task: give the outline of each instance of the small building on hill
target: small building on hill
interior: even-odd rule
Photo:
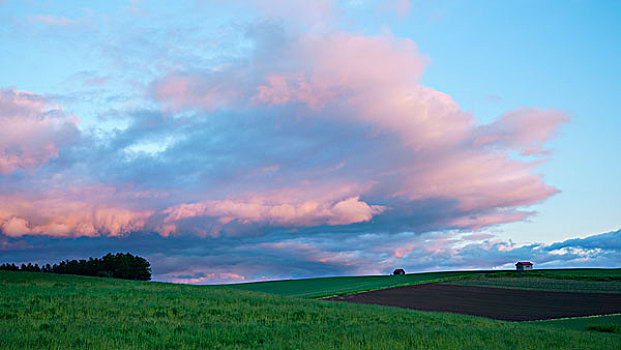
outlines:
[[[533,270],[533,263],[531,262],[518,262],[514,265],[516,266],[516,270],[519,271]]]
[[[393,275],[405,275],[405,273],[404,269],[396,269],[395,271],[394,269]]]

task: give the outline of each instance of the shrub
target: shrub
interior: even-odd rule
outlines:
[[[609,333],[614,333],[621,334],[621,325],[615,324],[601,324],[597,325],[589,325],[585,328],[590,331],[595,331]]]

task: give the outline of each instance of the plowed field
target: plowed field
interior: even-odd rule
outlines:
[[[525,321],[621,313],[621,294],[603,293],[579,293],[542,291],[451,285],[434,283],[428,284],[387,289],[329,298],[334,300],[365,304],[374,304],[394,306],[427,311],[451,312],[511,321]]]

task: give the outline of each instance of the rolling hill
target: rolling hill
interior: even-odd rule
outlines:
[[[229,288],[182,285],[27,272],[0,272],[0,349],[194,349],[198,348],[231,349],[265,348],[270,349],[398,349],[423,348],[427,349],[534,348],[560,349],[577,348],[618,349],[621,345],[621,335],[609,334],[527,323],[514,323],[454,314],[416,311],[375,305],[359,305],[251,292]]]

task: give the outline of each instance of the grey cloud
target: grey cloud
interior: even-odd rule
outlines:
[[[505,241],[487,239],[464,245],[459,233],[436,232],[422,235],[405,232],[393,235],[374,233],[340,236],[333,233],[319,233],[313,236],[293,238],[285,233],[276,232],[270,237],[253,236],[241,238],[232,237],[200,238],[184,235],[172,237],[163,237],[157,234],[132,234],[124,238],[102,237],[86,237],[67,239],[27,236],[19,238],[0,236],[2,262],[22,262],[53,263],[65,258],[76,259],[102,255],[108,252],[127,251],[146,257],[151,261],[155,280],[166,281],[179,281],[213,273],[234,273],[245,277],[244,281],[260,280],[266,277],[270,279],[388,273],[397,266],[405,268],[408,272],[437,270],[488,269],[509,266],[519,260],[532,260],[540,267],[618,267],[621,255],[617,246],[608,246],[608,241],[619,237],[621,230],[579,239],[568,240],[547,245],[537,243],[521,246]],[[411,243],[411,251],[399,259],[392,255],[395,249],[402,248]],[[563,254],[553,253],[560,248],[586,248],[597,251],[577,250]],[[205,280],[200,283],[232,282],[217,276]]]

